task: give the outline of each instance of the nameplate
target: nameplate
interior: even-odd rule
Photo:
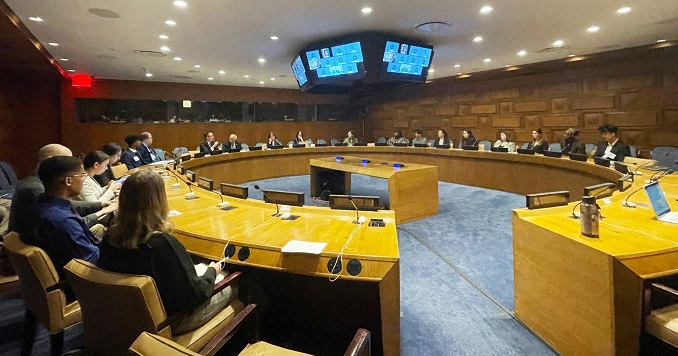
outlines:
[[[213,180],[203,177],[199,177],[198,180],[198,186],[199,186],[204,189],[212,191],[213,189]]]
[[[190,170],[187,170],[186,172],[186,176],[187,180],[191,182],[195,182],[196,180],[196,176],[194,172]]]

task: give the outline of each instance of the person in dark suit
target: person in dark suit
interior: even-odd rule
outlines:
[[[228,149],[230,151],[235,151],[235,150],[239,151],[243,148],[242,147],[241,143],[237,140],[237,136],[235,134],[231,134],[229,137],[229,142],[225,145],[224,150]]]
[[[120,161],[126,165],[128,169],[137,168],[145,164],[140,155],[138,151],[139,147],[141,144],[141,137],[137,135],[128,135],[125,139],[126,144],[127,142],[128,148],[121,155]]]
[[[448,136],[447,132],[443,129],[439,129],[437,134],[438,138],[433,142],[432,147],[439,148],[450,148],[451,144],[452,144]]]
[[[598,129],[604,140],[598,143],[597,148],[594,154],[595,157],[600,157],[615,161],[623,161],[625,157],[630,156],[631,154],[629,145],[621,141],[617,136],[618,132],[617,126],[610,124],[606,124],[599,127]]]
[[[203,153],[210,155],[212,154],[217,150],[219,146],[219,142],[214,139],[214,135],[213,132],[209,131],[204,134],[204,138],[205,140],[200,144],[199,149],[200,152]]]
[[[532,132],[533,140],[528,143],[527,149],[533,150],[537,153],[543,153],[544,151],[548,151],[549,146],[547,141],[543,139],[542,131],[541,128],[537,128]]]
[[[461,147],[466,146],[477,146],[478,141],[477,140],[470,129],[466,129],[462,131],[462,139],[460,143]]]
[[[161,161],[161,159],[158,155],[155,150],[152,146],[153,139],[152,135],[148,132],[142,132],[140,136],[141,138],[141,144],[138,150],[140,156],[144,164],[148,164]]]
[[[572,153],[585,155],[586,153],[585,145],[577,139],[578,133],[579,135],[579,130],[573,128],[569,128],[564,134],[564,138],[561,144],[562,149],[561,150],[562,153],[567,154]]]

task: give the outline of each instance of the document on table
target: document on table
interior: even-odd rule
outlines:
[[[319,242],[310,242],[295,240],[290,240],[286,245],[282,247],[281,252],[286,253],[299,253],[319,255],[323,250],[327,243]]]
[[[205,263],[201,263],[199,264],[194,265],[196,272],[197,275],[200,276],[204,275],[204,274],[209,266]],[[220,282],[224,279],[224,275],[222,274],[218,274],[217,273],[216,278],[214,283],[216,284]]]

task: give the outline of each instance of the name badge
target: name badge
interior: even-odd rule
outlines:
[[[134,156],[133,159],[135,161],[139,161],[139,157],[138,156]]]

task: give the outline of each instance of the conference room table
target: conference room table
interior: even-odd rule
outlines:
[[[613,169],[562,158],[482,151],[405,147],[318,147],[232,153],[194,159],[180,163],[183,169],[218,183],[240,184],[263,179],[310,174],[310,160],[342,155],[360,158],[434,166],[438,168],[438,180],[522,194],[568,190],[572,201],[569,206],[536,210],[516,209],[513,213],[514,264],[516,317],[563,355],[608,354],[630,354],[637,351],[640,331],[642,288],[652,278],[676,272],[678,265],[678,237],[667,235],[676,228],[656,221],[648,209],[621,208],[619,204],[629,192],[615,193],[602,206],[601,238],[595,239],[584,238],[580,233],[579,221],[568,217],[574,205],[582,196],[584,187],[618,180],[623,175]],[[220,199],[215,193],[195,191],[202,197],[196,201],[184,200],[185,188],[168,191],[171,208],[180,211],[181,215],[173,217],[178,237],[191,253],[215,259],[220,258],[227,243],[236,247],[235,255],[248,255],[248,259],[230,258],[229,263],[290,274],[324,278],[329,277],[327,262],[338,255],[341,246],[352,232],[355,212],[330,210],[324,207],[292,207],[292,213],[303,217],[295,221],[268,220],[276,207],[259,201],[224,198],[238,209],[223,212],[214,206]],[[362,227],[345,252],[345,258],[363,260],[363,275],[352,276],[343,269],[339,275],[339,281],[359,282],[366,280],[379,288],[364,300],[378,300],[379,344],[375,354],[399,355],[399,256],[393,211],[362,212],[368,218],[381,217],[388,222],[386,229]],[[279,251],[291,238],[327,242],[327,247],[319,257],[285,255]],[[674,177],[666,177],[661,184],[671,184],[670,195],[678,191]],[[640,186],[649,173],[637,177],[632,190]],[[642,192],[633,197],[643,201]],[[356,293],[369,292],[369,287]]]

